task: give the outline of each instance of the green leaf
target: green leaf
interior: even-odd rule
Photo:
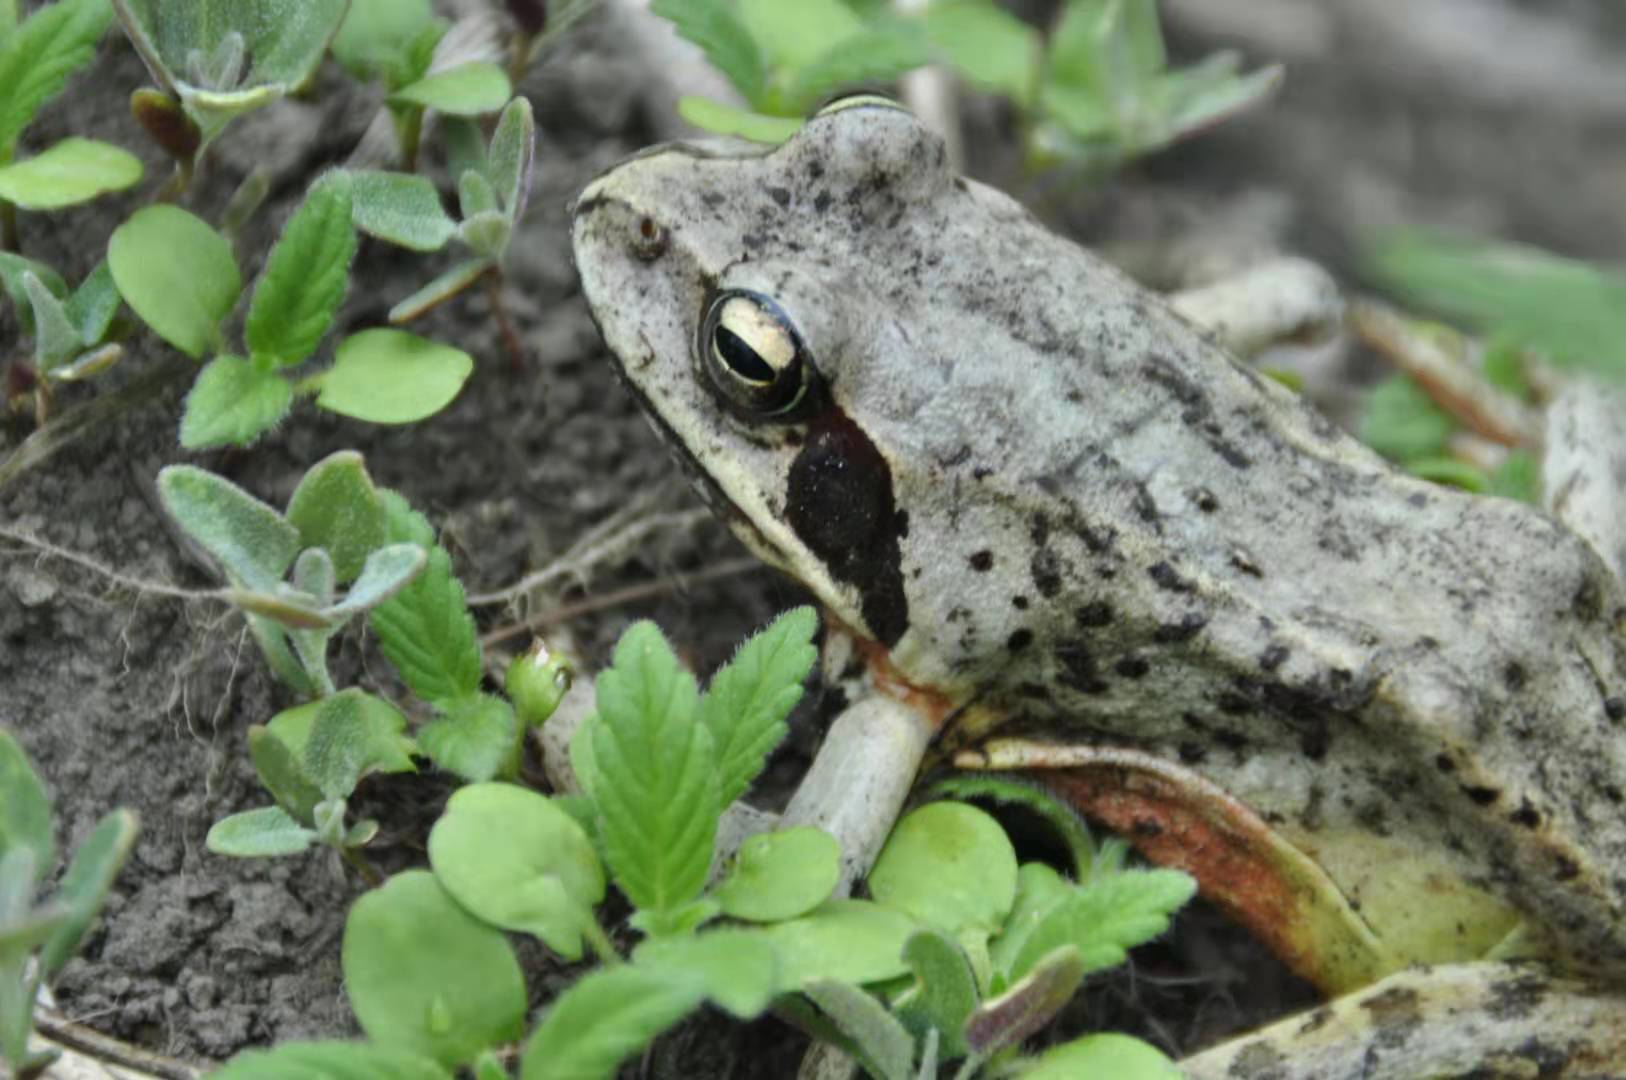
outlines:
[[[575,962],[583,955],[583,935],[605,893],[605,876],[590,841],[572,817],[545,797],[522,787],[501,783],[476,783],[456,790],[429,835],[428,852],[435,875],[448,892],[473,914],[500,928],[533,934],[566,961]]]
[[[352,687],[322,699],[314,716],[308,740],[302,755],[301,767],[328,800],[348,797],[361,777],[375,771],[390,773],[413,771],[410,755],[413,743],[403,735],[406,720],[390,703]]]
[[[66,921],[50,937],[40,955],[41,970],[48,981],[77,950],[87,930],[103,906],[114,881],[125,862],[134,843],[138,829],[136,816],[132,811],[120,809],[108,813],[77,848],[58,888],[56,898],[67,905],[69,913]]]
[[[271,1049],[249,1051],[239,1054],[223,1067],[209,1074],[209,1080],[453,1080],[453,1074],[437,1063],[406,1051],[373,1043],[331,1042],[283,1043]]]
[[[757,142],[772,145],[782,143],[796,133],[802,126],[802,119],[769,115],[695,96],[685,95],[678,100],[678,113],[689,123],[716,134],[731,135]]]
[[[0,287],[14,306],[22,331],[26,335],[31,335],[35,330],[31,302],[24,283],[24,275],[30,273],[40,280],[51,293],[59,298],[67,296],[67,287],[60,275],[45,265],[9,252],[0,251]]]
[[[963,803],[937,802],[915,809],[898,822],[868,877],[868,889],[877,903],[905,912],[956,937],[969,928],[990,935],[999,928],[1012,909],[1016,893],[1017,865],[1014,851],[1003,829],[989,814]]]
[[[187,398],[180,429],[180,442],[183,447],[193,450],[225,445],[246,446],[280,422],[292,408],[293,386],[279,374],[244,358],[226,355],[217,357],[201,370]]]
[[[1392,460],[1403,462],[1422,457],[1438,456],[1443,453],[1447,440],[1456,427],[1455,421],[1435,404],[1419,386],[1405,375],[1397,374],[1382,381],[1371,391],[1358,431],[1360,440]]]
[[[926,30],[932,49],[969,82],[983,89],[999,93],[1026,107],[1030,105],[1037,80],[1042,41],[1037,30],[1002,9],[979,0],[941,0],[928,7],[925,17]]]
[[[1015,807],[1035,815],[1049,827],[1071,856],[1072,874],[1081,879],[1088,877],[1098,857],[1097,846],[1086,821],[1072,806],[1035,781],[1021,777],[991,773],[960,773],[932,783],[923,791],[923,800],[950,798],[966,801],[990,801],[1002,806]]]
[[[914,1080],[914,1040],[904,1025],[873,997],[852,985],[834,980],[817,980],[803,987],[803,993],[816,1004],[859,1049],[867,1071],[881,1080]]]
[[[1052,1047],[1032,1062],[1021,1074],[1024,1080],[1074,1080],[1079,1077],[1110,1077],[1116,1080],[1179,1080],[1185,1074],[1156,1048],[1136,1038],[1115,1033],[1089,1035]]]
[[[1490,479],[1484,471],[1473,465],[1450,457],[1440,456],[1413,459],[1405,463],[1406,470],[1425,480],[1479,494],[1486,493],[1490,488]]]
[[[756,922],[781,921],[803,915],[829,898],[840,876],[840,845],[832,836],[810,825],[753,835],[741,845],[728,874],[712,893],[724,914],[737,919]]]
[[[680,36],[700,47],[709,62],[728,79],[743,98],[754,106],[759,105],[766,83],[766,62],[756,40],[727,0],[655,0],[650,6],[651,12],[672,22]]]
[[[506,252],[511,235],[511,225],[506,215],[497,209],[475,214],[460,223],[458,233],[460,240],[478,255],[491,260],[500,260]]]
[[[529,196],[535,149],[535,126],[531,104],[525,97],[516,97],[504,109],[492,136],[487,157],[487,174],[511,222],[517,223],[523,215]]]
[[[488,273],[496,263],[489,257],[479,257],[456,264],[392,307],[388,315],[389,321],[397,325],[410,322],[473,285]]]
[[[412,543],[386,545],[369,553],[362,570],[342,601],[323,610],[323,616],[336,623],[384,603],[407,585],[426,566],[427,556],[421,547]]]
[[[795,990],[812,980],[827,979],[857,984],[873,983],[903,975],[908,969],[902,957],[905,942],[921,927],[911,917],[868,901],[852,900],[829,900],[804,917],[762,927],[759,932],[769,940],[780,958],[782,989]]]
[[[512,774],[516,766],[517,724],[510,705],[504,700],[488,695],[477,695],[469,698],[438,703],[445,711],[444,715],[419,729],[418,739],[423,751],[440,767],[468,782],[487,781],[500,774]]]
[[[1165,132],[1158,145],[1166,144],[1199,133],[1264,102],[1279,88],[1286,74],[1281,64],[1273,64],[1244,75],[1235,74],[1232,64],[1220,68],[1215,62],[1231,58],[1223,53],[1208,60],[1216,69],[1209,77],[1204,64],[1172,74],[1163,81],[1169,99],[1166,107]]]
[[[720,806],[738,799],[761,770],[767,755],[786,735],[785,719],[803,695],[802,685],[818,656],[811,642],[817,628],[817,614],[808,606],[785,613],[744,643],[730,662],[716,673],[700,702],[700,721],[711,734],[717,762]]]
[[[1032,932],[1051,910],[1072,895],[1073,884],[1045,863],[1030,862],[1021,864],[1018,871],[1018,887],[1015,902],[1000,934],[991,944],[990,953],[994,974],[992,981],[994,991],[999,993],[1010,980],[1009,976],[1019,951]]]
[[[444,247],[455,233],[457,224],[445,213],[438,192],[429,180],[419,175],[378,171],[360,171],[352,174],[352,220],[357,229],[390,243],[418,251],[434,251]]]
[[[88,201],[104,193],[123,190],[140,181],[143,171],[140,160],[123,149],[104,142],[70,136],[54,144],[43,152],[18,162],[0,167],[0,198],[29,210],[51,210]]]
[[[270,806],[231,815],[215,823],[206,834],[206,846],[209,851],[222,856],[244,858],[271,857],[299,854],[308,850],[316,842],[317,832],[302,825],[280,806]]]
[[[112,18],[107,0],[61,0],[37,10],[0,43],[0,164],[9,161],[19,135],[46,102],[59,93],[72,73],[92,60],[97,44]]]
[[[380,77],[389,85],[400,85],[411,69],[410,54],[417,39],[434,28],[435,21],[429,0],[351,0],[350,7],[331,46],[333,57],[354,77],[364,81]]]
[[[838,91],[871,83],[892,81],[907,72],[928,63],[931,58],[926,30],[919,22],[896,19],[872,26],[850,38],[832,44],[827,51],[797,70],[784,89],[781,100],[785,111],[804,114]]]
[[[386,543],[385,509],[359,452],[348,450],[331,454],[307,470],[289,500],[286,518],[299,531],[301,546],[326,549],[333,561],[338,582],[352,582],[361,572],[369,554]]]
[[[369,612],[369,621],[383,652],[415,695],[432,703],[464,699],[477,693],[481,680],[481,654],[472,619],[466,607],[463,588],[452,572],[449,555],[440,547],[431,548],[425,569],[402,591]]]
[[[1087,971],[1077,946],[1063,944],[1041,958],[1029,973],[1000,996],[978,1006],[964,1022],[964,1040],[970,1051],[980,1058],[987,1058],[1009,1047],[1016,1046],[1050,1022],[1068,1002],[1081,984]]]
[[[413,509],[406,499],[397,492],[387,488],[378,488],[378,492],[385,511],[387,537],[390,542],[414,542],[427,550],[435,547],[435,530],[424,515]]]
[[[168,89],[180,88],[183,99],[207,91],[265,88],[276,97],[303,85],[313,73],[346,12],[346,0],[116,0],[115,6],[131,40],[154,75]],[[195,53],[215,61],[204,65],[219,74],[226,38],[240,36],[242,50],[250,60],[247,72],[227,85],[203,87],[188,83],[189,58]]]
[[[499,204],[496,190],[490,181],[482,172],[471,169],[462,173],[458,184],[459,204],[461,215],[465,219],[484,213],[499,210]]]
[[[610,1080],[619,1064],[700,1005],[706,995],[699,979],[677,976],[671,970],[628,964],[593,972],[580,979],[552,1003],[526,1047],[521,1062],[521,1080]]]
[[[69,319],[78,330],[81,341],[87,346],[95,345],[103,340],[121,301],[108,264],[104,259],[81,283],[68,300],[66,311]]]
[[[343,340],[337,349],[335,366],[321,377],[318,405],[333,412],[374,423],[387,424],[411,423],[438,412],[454,399],[474,367],[472,358],[464,352],[402,331],[382,328],[363,331]]]
[[[693,677],[682,670],[663,636],[651,622],[638,622],[623,633],[616,647],[612,667],[600,674],[596,684],[599,721],[592,729],[597,778],[591,793],[601,813],[607,859],[618,884],[636,906],[655,916],[675,911],[699,895],[710,864],[719,808],[710,734],[696,720],[697,691]]]
[[[734,5],[739,21],[761,49],[769,64],[796,71],[814,64],[840,43],[857,46],[865,30],[863,23],[842,0],[798,0],[793,4],[786,4],[779,0],[736,0]]]
[[[1523,450],[1511,451],[1490,477],[1490,493],[1497,495],[1539,505],[1541,494],[1541,475],[1540,464],[1532,454]]]
[[[523,1031],[526,997],[522,974],[503,933],[467,914],[427,871],[407,871],[355,900],[346,922],[341,957],[346,990],[360,1026],[374,1042],[429,1057],[447,1066],[469,1063],[486,1048],[518,1039]]]
[[[914,984],[894,1000],[893,1009],[898,1018],[917,1040],[922,1040],[934,1029],[938,1032],[944,1057],[953,1058],[965,1055],[965,1044],[962,1034],[966,1019],[978,1005],[978,991],[971,965],[958,945],[946,935],[937,930],[924,930],[911,936],[905,946],[903,956],[914,976]]]
[[[301,762],[315,716],[323,703],[319,700],[278,713],[267,726],[251,725],[248,730],[250,756],[261,782],[283,810],[300,825],[312,826],[314,806],[322,800],[322,793],[307,774]]]
[[[56,860],[49,799],[42,783],[15,737],[0,728],[0,857],[17,848],[28,848],[33,854],[35,872],[40,875],[49,872]]]
[[[275,592],[301,547],[298,532],[278,512],[224,478],[192,466],[180,465],[165,467],[158,476],[158,490],[167,511],[187,533],[224,565],[228,578],[263,592]]]
[[[780,991],[777,956],[771,945],[755,931],[740,929],[720,929],[692,936],[645,940],[638,945],[633,954],[635,965],[650,969],[667,969],[698,981],[708,997],[739,1019],[751,1019],[763,1013]]]
[[[32,272],[24,272],[23,285],[31,306],[36,337],[35,354],[41,367],[50,370],[75,353],[81,344],[77,329],[70,322],[64,305]]]
[[[1127,957],[1127,950],[1167,931],[1170,915],[1193,896],[1196,884],[1188,875],[1172,870],[1132,870],[1075,887],[1068,896],[1048,910],[1022,942],[1007,973],[1012,980],[1023,978],[1045,955],[1064,945],[1075,945],[1079,949],[1086,973],[1121,964]]]
[[[342,172],[321,177],[310,188],[303,203],[285,225],[261,272],[246,319],[245,338],[254,355],[273,359],[278,366],[294,366],[309,357],[330,328],[348,287],[350,266],[356,250],[349,180]]]
[[[174,206],[160,205],[140,209],[112,233],[107,258],[120,294],[136,313],[164,340],[196,360],[219,341],[219,324],[232,309],[241,291],[241,279],[228,242],[200,219]]]
[[[494,112],[502,108],[511,96],[511,87],[507,74],[495,63],[476,61],[431,74],[396,91],[390,98],[391,102],[416,104],[452,115],[475,116]]]

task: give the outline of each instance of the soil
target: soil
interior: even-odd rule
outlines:
[[[290,704],[228,608],[145,590],[140,582],[204,589],[216,582],[158,511],[153,478],[164,464],[192,460],[280,506],[308,465],[339,448],[361,449],[376,480],[400,491],[439,524],[470,592],[498,589],[557,559],[583,532],[640,499],[653,512],[698,506],[630,399],[613,381],[570,265],[565,205],[592,174],[655,138],[643,101],[648,68],[596,17],[576,28],[525,79],[541,131],[537,184],[503,292],[526,355],[510,366],[484,294],[437,309],[416,331],[470,351],[480,362],[466,390],[446,412],[409,428],[374,427],[305,408],[250,450],[188,455],[174,438],[188,373],[159,341],[139,335],[111,377],[54,400],[59,420],[123,387],[141,400],[95,419],[61,450],[0,487],[0,526],[61,550],[0,539],[0,726],[18,735],[54,794],[61,842],[72,845],[115,805],[140,813],[141,836],[99,925],[56,984],[65,1011],[98,1029],[165,1054],[208,1064],[247,1046],[355,1031],[340,985],[337,947],[345,908],[358,887],[324,856],[237,862],[206,853],[202,837],[216,819],[266,802],[244,752],[244,729]],[[1626,90],[1618,78],[1626,18],[1609,0],[1541,4],[1494,0],[1430,0],[1410,6],[1416,23],[1394,27],[1360,0],[1261,3],[1256,21],[1189,0],[1168,4],[1172,48],[1184,58],[1239,44],[1253,63],[1284,54],[1291,70],[1273,105],[1126,171],[1100,191],[1029,186],[1040,212],[1160,285],[1267,248],[1306,252],[1357,282],[1359,244],[1372,228],[1405,222],[1466,226],[1591,258],[1618,259],[1626,249]],[[697,669],[709,671],[747,630],[801,598],[795,586],[757,569],[685,585],[687,572],[722,566],[743,554],[722,528],[708,520],[662,531],[545,599],[542,606],[602,598],[627,585],[655,584],[643,600],[588,608],[558,628],[594,661],[633,618],[654,617]],[[1189,1049],[1304,997],[1279,970],[1201,912],[1078,1006],[1091,1023],[1141,1031],[1172,1050]],[[226,132],[192,200],[210,218],[253,167],[271,169],[271,197],[237,242],[246,281],[315,171],[343,162],[378,102],[329,69],[312,95],[252,114]],[[169,167],[128,121],[128,96],[146,74],[118,33],[28,135],[34,149],[69,132],[112,140],[144,156],[150,177],[139,194],[56,215],[23,215],[21,246],[77,280],[100,258],[108,231],[147,198]],[[693,1024],[656,1045],[652,1076],[790,1076],[802,1043],[771,1019],[748,1027]],[[360,811],[385,823],[371,856],[386,871],[424,863],[423,836],[451,788],[433,774],[368,782]],[[389,306],[440,270],[441,262],[364,242],[339,331],[381,324]],[[973,101],[972,167],[1011,182],[1001,110]],[[384,679],[364,640],[345,638],[334,663],[341,678]],[[817,739],[816,702],[771,781],[782,793]],[[565,978],[537,953],[526,954],[536,1004]],[[33,421],[14,415],[0,431],[0,459],[20,446]],[[1510,57],[1483,35],[1517,33],[1539,55]],[[0,316],[0,356],[18,332],[10,310]],[[487,629],[513,617],[501,608],[485,611]]]

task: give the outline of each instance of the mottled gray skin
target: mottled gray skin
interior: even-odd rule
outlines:
[[[1539,512],[1512,502],[1457,493],[1400,475],[1289,392],[1238,364],[1157,299],[1081,248],[1048,232],[1011,198],[946,172],[940,140],[898,109],[851,107],[819,116],[780,149],[746,156],[706,146],[661,146],[604,174],[577,201],[574,247],[587,298],[627,381],[722,513],[757,552],[810,586],[848,627],[885,645],[897,673],[949,703],[943,740],[958,746],[995,729],[1139,748],[1180,761],[1229,790],[1324,865],[1359,909],[1388,865],[1454,878],[1507,900],[1550,929],[1574,962],[1626,976],[1626,839],[1620,587],[1588,545]],[[739,286],[772,295],[796,323],[822,377],[828,405],[793,424],[743,417],[723,407],[699,365],[696,330],[714,290]],[[842,458],[853,425],[879,457]],[[810,523],[868,506],[814,537]]]

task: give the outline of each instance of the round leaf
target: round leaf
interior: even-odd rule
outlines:
[[[870,893],[877,903],[903,912],[954,935],[969,927],[991,933],[997,929],[1012,909],[1016,893],[1017,863],[1013,847],[1001,826],[989,814],[963,803],[940,802],[926,805],[905,816],[895,828],[868,879]]]
[[[293,404],[293,387],[287,380],[247,359],[228,355],[218,357],[203,368],[187,398],[180,429],[180,442],[186,449],[199,449],[228,444],[247,445],[284,418]]]
[[[358,1022],[373,1042],[426,1056],[449,1066],[471,1062],[483,1049],[521,1037],[527,998],[520,969],[501,931],[478,921],[457,905],[428,871],[407,871],[355,900],[347,919],[342,946],[343,980]]]
[[[359,576],[369,553],[383,545],[386,538],[384,511],[378,492],[366,470],[361,453],[344,449],[328,456],[311,467],[301,479],[289,501],[285,517],[299,530],[302,545],[325,548],[332,557],[339,582],[347,583]]]
[[[1159,1051],[1147,1043],[1127,1035],[1105,1033],[1086,1036],[1052,1048],[1035,1060],[1032,1067],[1021,1074],[1027,1080],[1066,1080],[1086,1076],[1121,1078],[1125,1080],[1176,1080],[1184,1074]]]
[[[140,160],[121,148],[104,142],[70,136],[34,157],[0,168],[0,197],[26,209],[49,210],[84,202],[105,193],[130,187],[141,179],[143,170]]]
[[[229,243],[202,220],[174,206],[161,205],[142,208],[111,234],[107,258],[117,287],[127,303],[165,341],[196,359],[218,342],[220,321],[230,312],[241,291],[241,280]]]
[[[213,853],[233,857],[265,857],[298,854],[308,850],[316,836],[314,831],[303,826],[278,805],[231,815],[215,823],[206,835],[206,848]]]
[[[317,404],[328,410],[358,419],[385,424],[410,423],[438,412],[455,397],[472,370],[473,359],[462,351],[394,329],[372,329],[351,336],[338,346],[335,366],[322,377]]]
[[[803,914],[829,898],[840,876],[840,844],[826,832],[810,825],[760,834],[748,838],[737,853],[731,873],[713,894],[722,906],[723,913],[737,919],[760,922],[781,921]]]
[[[571,816],[540,794],[511,784],[487,783],[466,786],[454,793],[431,832],[428,845],[431,864],[442,885],[467,909],[493,925],[534,934],[562,957],[573,962],[582,956],[582,927],[594,917],[592,907],[604,898],[605,884],[602,868],[587,836]]]

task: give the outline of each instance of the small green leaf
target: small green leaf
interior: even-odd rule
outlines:
[[[229,243],[202,220],[174,206],[161,205],[142,208],[115,230],[109,242],[108,261],[121,296],[162,339],[196,360],[219,341],[219,325],[233,307],[241,291],[241,280]]]
[[[392,542],[414,542],[427,550],[435,547],[435,530],[424,515],[413,509],[406,499],[397,492],[381,487],[378,492],[385,511],[387,538]]]
[[[1155,1047],[1130,1036],[1113,1033],[1089,1035],[1052,1047],[1032,1062],[1021,1074],[1024,1080],[1074,1080],[1079,1077],[1110,1077],[1114,1080],[1180,1080],[1185,1074]]]
[[[1440,456],[1418,458],[1405,462],[1405,468],[1414,475],[1434,483],[1450,486],[1482,495],[1490,489],[1490,479],[1484,471],[1473,465],[1450,457]]]
[[[906,942],[921,926],[904,914],[865,900],[831,900],[799,919],[764,926],[760,931],[774,947],[780,958],[782,989],[795,990],[812,980],[827,979],[857,984],[873,983],[903,975],[909,970],[901,956]]]
[[[103,340],[121,301],[108,264],[104,258],[81,283],[69,299],[66,308],[68,317],[78,330],[81,342],[87,346],[95,345]]]
[[[652,969],[668,969],[698,981],[709,998],[740,1019],[750,1019],[763,1013],[780,991],[777,955],[767,940],[754,931],[741,929],[720,929],[692,936],[645,940],[638,945],[633,954],[635,965]]]
[[[679,975],[664,967],[650,968],[635,963],[599,970],[582,977],[552,1003],[526,1047],[521,1062],[521,1080],[610,1080],[619,1064],[700,1005],[706,995],[700,980]]]
[[[784,112],[805,113],[837,91],[851,87],[894,80],[903,74],[927,63],[931,58],[925,28],[917,21],[897,19],[876,24],[853,36],[835,43],[810,63],[797,69],[781,95]]]
[[[963,801],[991,801],[1002,806],[1017,807],[1038,816],[1054,833],[1071,855],[1073,874],[1080,879],[1087,878],[1098,857],[1097,845],[1086,821],[1072,806],[1035,781],[1009,774],[985,773],[960,773],[932,783],[923,793],[924,799],[954,798]]]
[[[413,771],[410,755],[412,743],[404,737],[405,719],[390,703],[351,687],[321,700],[313,718],[310,734],[302,756],[301,767],[328,800],[348,797],[361,777],[376,770],[387,773]]]
[[[870,893],[877,903],[903,911],[954,936],[970,928],[990,935],[1000,927],[1012,908],[1016,894],[1017,866],[1014,850],[1002,827],[989,814],[963,803],[937,802],[915,809],[899,821],[867,880]]]
[[[209,1074],[210,1080],[453,1080],[453,1073],[435,1062],[405,1051],[372,1043],[333,1042],[283,1043],[271,1049],[248,1051],[239,1054],[223,1067]]]
[[[982,1058],[987,1058],[1008,1047],[1016,1046],[1050,1022],[1076,992],[1086,973],[1085,964],[1077,947],[1069,944],[1059,946],[1038,960],[1028,973],[1001,995],[978,1006],[964,1022],[964,1040],[971,1052]]]
[[[535,149],[535,127],[531,103],[524,97],[515,97],[504,109],[492,136],[487,157],[487,173],[511,222],[517,224],[523,215],[529,196]]]
[[[931,46],[954,69],[975,86],[1002,94],[1018,104],[1030,105],[1037,80],[1042,44],[1038,31],[1010,13],[980,0],[938,0],[926,10],[926,29]]]
[[[496,191],[491,182],[482,172],[471,169],[461,173],[458,188],[460,213],[466,219],[484,213],[500,210]]]
[[[40,366],[49,371],[77,352],[81,345],[78,332],[69,319],[64,305],[32,272],[24,272],[22,281],[30,302],[35,330],[35,355]]]
[[[225,445],[246,446],[280,422],[291,410],[294,394],[292,385],[278,373],[241,357],[225,355],[216,358],[201,370],[187,398],[180,429],[180,442],[183,447],[194,450]]]
[[[788,139],[802,127],[802,119],[770,115],[691,95],[685,95],[678,100],[678,113],[689,123],[715,134],[730,135],[769,145],[776,145]]]
[[[344,173],[332,173],[313,183],[301,205],[285,225],[261,272],[246,319],[245,338],[254,355],[273,359],[277,366],[292,366],[308,358],[329,329],[348,288],[350,266],[356,250],[349,180]]]
[[[991,944],[990,955],[994,971],[993,988],[997,993],[1010,981],[1009,976],[1017,955],[1032,932],[1052,909],[1072,895],[1074,885],[1045,863],[1029,862],[1019,866],[1017,895],[1012,909],[999,936]]]
[[[729,80],[744,99],[754,105],[760,102],[766,83],[766,63],[757,41],[727,0],[655,0],[650,6],[651,12],[672,22],[680,36],[700,47],[709,62]]]
[[[770,65],[798,71],[816,63],[838,44],[857,45],[866,28],[843,0],[799,0],[794,4],[785,4],[780,0],[735,0],[734,6],[740,22],[763,52]]]
[[[1421,457],[1437,456],[1443,452],[1447,440],[1456,427],[1455,421],[1435,404],[1420,387],[1407,376],[1397,374],[1382,381],[1371,391],[1359,428],[1359,439],[1386,457],[1402,462]]]
[[[802,685],[818,656],[811,642],[817,628],[817,614],[808,606],[784,613],[742,645],[732,660],[716,673],[700,702],[700,721],[711,733],[716,755],[721,804],[725,806],[741,796],[762,768],[767,755],[784,737],[787,731],[784,721],[803,695]]]
[[[381,78],[389,85],[398,85],[410,68],[408,58],[414,42],[436,24],[429,0],[351,0],[348,12],[331,46],[333,57],[357,80]]]
[[[52,368],[48,374],[52,380],[68,383],[91,379],[113,367],[124,355],[123,346],[116,344],[107,344],[82,352],[70,361]]]
[[[1023,977],[1049,953],[1063,945],[1075,945],[1079,949],[1086,973],[1117,965],[1126,959],[1127,950],[1167,931],[1170,915],[1190,899],[1195,891],[1195,882],[1188,875],[1172,870],[1132,870],[1074,887],[1070,894],[1048,910],[1022,942],[1006,974],[1014,981]]]
[[[331,556],[321,547],[307,547],[296,559],[293,574],[293,584],[296,589],[310,596],[318,607],[325,609],[333,604],[336,591],[336,574]],[[333,622],[324,612],[323,623],[325,628]]]
[[[17,740],[7,731],[0,729],[0,856],[18,848],[28,848],[33,854],[35,872],[41,875],[49,872],[55,862],[55,854],[50,803],[43,785]]]
[[[840,876],[840,844],[828,834],[810,825],[753,835],[741,845],[729,873],[713,892],[724,914],[737,919],[758,922],[782,921],[804,914],[829,898]]]
[[[605,893],[605,876],[590,842],[575,820],[543,796],[524,788],[502,783],[476,783],[456,790],[429,835],[428,852],[435,875],[448,892],[473,914],[503,929],[531,933],[566,961],[579,961],[583,952],[583,933]]]
[[[395,92],[390,98],[391,102],[416,104],[452,115],[465,116],[482,115],[500,110],[511,96],[511,87],[506,73],[495,63],[476,61],[429,75]]]
[[[868,1072],[882,1080],[914,1080],[914,1040],[904,1025],[873,997],[853,985],[834,980],[816,980],[803,987],[803,993],[858,1047]]]
[[[498,775],[514,773],[517,742],[516,722],[510,705],[502,699],[483,694],[464,699],[440,702],[444,715],[419,729],[418,740],[423,751],[440,767],[468,782],[487,781]]]
[[[37,277],[54,296],[61,298],[67,295],[66,285],[60,275],[45,265],[10,252],[0,251],[0,286],[15,308],[22,331],[26,335],[31,335],[34,331],[32,307],[24,282],[24,275],[30,273]]]
[[[0,41],[0,164],[9,161],[19,135],[45,103],[57,95],[73,72],[93,60],[97,43],[113,17],[106,0],[60,0],[40,8]]]
[[[114,881],[125,862],[134,843],[138,828],[136,815],[132,811],[120,809],[108,813],[77,848],[57,890],[57,898],[69,907],[68,917],[45,944],[40,956],[40,966],[48,981],[76,951],[90,925],[102,908]]]
[[[511,225],[506,215],[499,210],[488,210],[467,218],[459,224],[459,239],[478,255],[491,260],[498,260],[505,254],[511,235]]]
[[[519,721],[529,728],[541,728],[553,714],[572,685],[574,667],[567,656],[561,653],[550,653],[541,639],[536,639],[528,652],[514,658],[505,672],[504,690],[512,703]]]
[[[187,533],[224,565],[228,578],[263,592],[275,592],[301,547],[298,532],[278,512],[224,478],[192,466],[180,465],[165,467],[158,476],[158,490],[167,511]]]
[[[457,224],[444,212],[438,192],[429,180],[419,175],[377,171],[364,171],[352,173],[352,220],[357,229],[390,243],[418,251],[434,251],[444,247],[455,233]]]
[[[602,816],[606,855],[619,886],[638,907],[656,916],[674,911],[700,894],[711,859],[719,808],[710,734],[694,718],[698,694],[693,677],[681,669],[667,642],[653,623],[639,622],[624,632],[616,647],[613,666],[599,675],[596,686],[599,721],[591,728],[598,779],[591,792]]]
[[[345,988],[360,1026],[374,1042],[427,1056],[447,1066],[469,1063],[486,1048],[518,1039],[523,1031],[526,997],[522,973],[502,932],[468,915],[427,871],[407,871],[356,899],[347,918],[341,952]]]
[[[448,554],[440,547],[431,548],[425,569],[398,594],[369,612],[369,624],[378,636],[381,649],[415,695],[432,703],[468,698],[477,693],[481,680],[481,655],[472,618],[466,608],[463,588],[452,572]]]
[[[143,172],[140,160],[123,149],[104,142],[70,136],[54,144],[43,152],[19,162],[0,167],[0,198],[29,210],[50,210],[85,202],[105,193],[123,190],[139,182]]]
[[[470,287],[487,274],[496,265],[490,257],[479,257],[456,264],[392,307],[388,315],[389,321],[397,325],[412,321]]]
[[[323,613],[330,621],[339,622],[377,606],[391,598],[409,583],[426,566],[427,556],[421,547],[412,543],[386,545],[369,553],[362,570],[342,601],[327,608]]]
[[[302,546],[324,548],[332,558],[339,583],[347,583],[359,576],[369,554],[386,543],[385,509],[359,451],[337,451],[309,468],[289,499],[286,518],[299,532]]]
[[[1541,497],[1541,475],[1540,464],[1532,454],[1523,450],[1516,450],[1509,453],[1502,463],[1490,477],[1490,490],[1493,494],[1538,505]]]
[[[215,823],[206,834],[206,846],[209,851],[222,856],[245,858],[272,857],[299,854],[309,850],[316,840],[317,832],[299,823],[280,806],[270,806],[231,815]]]
[[[937,930],[924,930],[911,936],[904,948],[904,959],[914,975],[914,984],[893,1001],[893,1011],[916,1039],[923,1039],[934,1029],[938,1032],[944,1057],[953,1058],[965,1055],[965,1044],[962,1034],[966,1019],[978,1005],[978,991],[971,965],[958,945],[946,935]]]
[[[333,412],[379,424],[408,424],[440,411],[456,397],[473,368],[473,359],[464,352],[396,329],[365,330],[349,337],[338,346],[335,366],[322,376],[317,404]]]
[[[267,726],[251,725],[248,730],[250,756],[261,782],[283,810],[297,823],[304,826],[313,825],[313,809],[322,798],[322,793],[309,777],[301,763],[314,719],[322,703],[317,701],[278,713]]]
[[[1171,75],[1163,81],[1169,92],[1168,114],[1165,123],[1166,134],[1159,140],[1159,144],[1167,144],[1209,129],[1227,119],[1257,107],[1273,95],[1283,82],[1285,71],[1281,64],[1273,64],[1244,75],[1238,75],[1227,67],[1204,79],[1204,65]],[[1222,54],[1210,60],[1229,59]]]

